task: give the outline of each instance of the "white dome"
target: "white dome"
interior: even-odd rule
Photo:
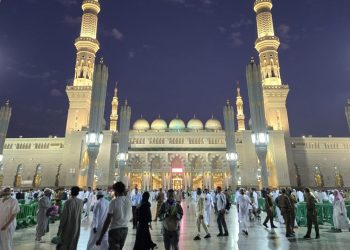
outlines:
[[[222,127],[220,121],[216,119],[212,118],[208,120],[205,124],[205,129],[214,130],[222,130]]]
[[[166,130],[168,126],[167,125],[166,121],[162,119],[158,118],[154,120],[151,124],[151,129],[154,130]]]
[[[190,120],[189,121],[187,124],[187,128],[191,130],[201,130],[203,129],[203,125],[202,121],[198,120],[200,119],[194,118]]]
[[[142,131],[149,130],[150,126],[148,122],[148,121],[143,118],[139,118],[139,119],[135,121],[133,125],[133,129],[136,130]]]
[[[178,118],[176,118],[172,120],[169,125],[169,129],[174,130],[182,130],[186,128],[184,121]]]

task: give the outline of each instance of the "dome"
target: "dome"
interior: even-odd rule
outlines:
[[[140,118],[134,122],[133,127],[134,130],[140,130],[144,131],[145,130],[149,130],[150,126],[148,122],[148,121],[141,117],[142,118]]]
[[[162,119],[158,118],[154,120],[151,124],[151,129],[154,130],[166,130],[168,126],[167,125],[166,121]]]
[[[201,121],[198,119],[194,117],[193,119],[189,120],[187,124],[187,128],[191,130],[201,130],[203,129],[203,125],[202,121]]]
[[[212,118],[208,120],[205,124],[205,129],[216,130],[222,130],[222,127],[220,121],[216,119]]]
[[[174,130],[182,130],[186,128],[184,121],[180,119],[178,117],[174,119],[170,122],[169,127],[169,129]]]

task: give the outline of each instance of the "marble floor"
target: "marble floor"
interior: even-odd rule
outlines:
[[[214,215],[212,215],[211,222],[209,230],[212,236],[210,239],[203,239],[204,232],[200,241],[193,241],[193,238],[196,234],[194,207],[187,208],[183,203],[184,211],[184,216],[182,221],[180,237],[180,249],[188,249],[192,250],[201,249],[214,249],[218,250],[225,249],[245,249],[249,250],[280,249],[312,249],[319,250],[323,249],[327,250],[340,249],[349,249],[350,243],[350,232],[334,233],[329,226],[320,226],[321,239],[304,240],[303,237],[307,229],[302,227],[296,230],[296,238],[285,239],[285,228],[277,223],[278,228],[273,231],[269,229],[265,229],[259,222],[250,224],[248,237],[239,232],[239,226],[237,220],[237,212],[233,206],[226,218],[230,233],[229,237],[216,238],[218,231]],[[44,250],[55,249],[55,246],[50,244],[50,240],[57,232],[58,222],[54,224],[50,224],[50,232],[43,239],[48,243],[35,243],[35,227],[19,230],[15,232],[14,241],[14,250]],[[82,223],[81,234],[78,249],[86,249],[90,231],[90,221],[85,221]],[[151,233],[153,241],[158,244],[158,249],[164,249],[161,232],[161,222],[153,222],[153,229]],[[124,249],[133,249],[136,233],[130,222],[130,228]],[[156,207],[152,205],[153,212]],[[263,213],[262,218],[266,218]],[[312,236],[315,236],[313,231]]]

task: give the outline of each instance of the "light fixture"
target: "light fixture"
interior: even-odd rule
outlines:
[[[226,159],[229,161],[235,161],[239,158],[238,157],[237,153],[226,153]]]
[[[268,133],[252,133],[251,135],[252,143],[256,145],[267,145],[269,142],[269,137]]]
[[[4,155],[0,154],[0,163],[3,159],[3,156]]]
[[[127,161],[128,159],[128,153],[119,153],[117,156],[117,160],[120,161]]]
[[[86,133],[86,143],[89,145],[93,144],[98,145],[102,144],[103,140],[103,134],[102,132],[98,134],[94,132],[90,132],[92,133]]]

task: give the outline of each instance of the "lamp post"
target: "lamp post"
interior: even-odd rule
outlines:
[[[107,66],[103,64],[103,59],[101,59],[100,63],[95,67],[93,84],[92,89],[89,128],[86,136],[87,154],[88,152],[89,162],[87,180],[86,187],[93,187],[95,175],[96,162],[100,147],[103,141],[103,135],[102,131],[103,127],[104,112],[107,87],[108,75],[108,70]]]
[[[255,63],[252,57],[250,62],[246,68],[246,74],[248,90],[250,112],[251,116],[252,124],[252,133],[251,138],[254,145],[257,156],[261,165],[261,178],[263,187],[268,187],[268,175],[266,161],[267,153],[267,149],[269,142],[269,137],[266,124],[263,95],[261,74],[260,67]]]
[[[227,102],[223,109],[224,121],[225,129],[226,149],[227,151],[226,156],[226,160],[228,161],[230,169],[231,175],[231,188],[235,190],[237,186],[237,164],[238,156],[236,152],[235,136],[234,115],[233,107],[231,106],[229,101],[227,101]]]

